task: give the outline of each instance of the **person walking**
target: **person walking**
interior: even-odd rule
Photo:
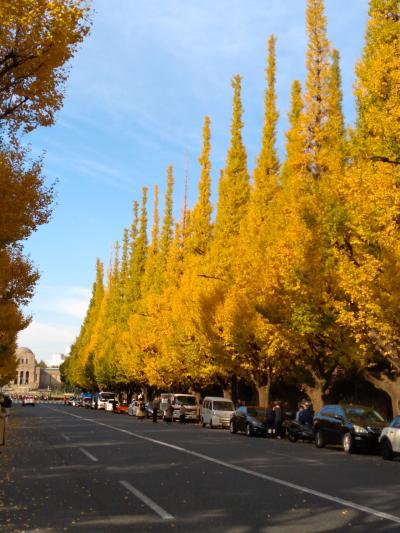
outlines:
[[[6,442],[6,423],[8,414],[8,410],[5,406],[5,399],[4,395],[0,392],[0,446],[4,446]]]
[[[152,409],[152,419],[153,423],[157,423],[159,409],[160,407],[160,400],[156,397],[153,402]]]
[[[184,404],[182,403],[181,403],[179,412],[180,418],[180,424],[185,424],[186,422],[186,408]]]
[[[173,420],[173,412],[174,410],[170,398],[168,398],[167,403],[165,410],[164,418],[167,424],[171,424]]]
[[[276,401],[275,400],[273,409],[274,413],[274,420],[275,438],[280,439],[282,438],[283,422],[283,415],[280,401]]]
[[[136,415],[137,419],[142,421],[144,420],[146,415],[145,404],[144,400],[140,400],[137,407],[136,411]]]
[[[273,408],[273,404],[270,403],[266,409],[266,419],[267,431],[267,435],[270,439],[274,437],[275,427],[275,413]]]

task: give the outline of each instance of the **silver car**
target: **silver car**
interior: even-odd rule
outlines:
[[[386,460],[392,460],[396,456],[400,456],[400,416],[396,416],[389,425],[390,426],[384,428],[381,433],[379,439],[381,450],[382,457]]]

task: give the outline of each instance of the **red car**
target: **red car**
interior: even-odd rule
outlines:
[[[114,413],[120,414],[124,414],[122,413],[128,414],[128,404],[122,403],[122,404],[120,403],[119,402],[114,411]]]

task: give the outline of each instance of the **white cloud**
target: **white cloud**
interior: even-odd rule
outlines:
[[[43,360],[48,364],[61,364],[60,354],[65,353],[66,347],[71,345],[74,341],[79,331],[79,326],[68,325],[60,323],[46,323],[33,320],[29,326],[18,335],[18,345],[27,347],[32,350],[38,361]]]
[[[49,312],[54,314],[63,315],[80,320],[84,318],[89,303],[91,292],[89,289],[80,287],[68,286],[52,287],[54,286],[41,286],[39,291],[35,298],[35,309],[42,312]]]

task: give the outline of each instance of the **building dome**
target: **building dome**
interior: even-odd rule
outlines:
[[[16,357],[20,357],[33,356],[34,358],[34,353],[28,348],[24,347],[18,347],[15,353]]]

